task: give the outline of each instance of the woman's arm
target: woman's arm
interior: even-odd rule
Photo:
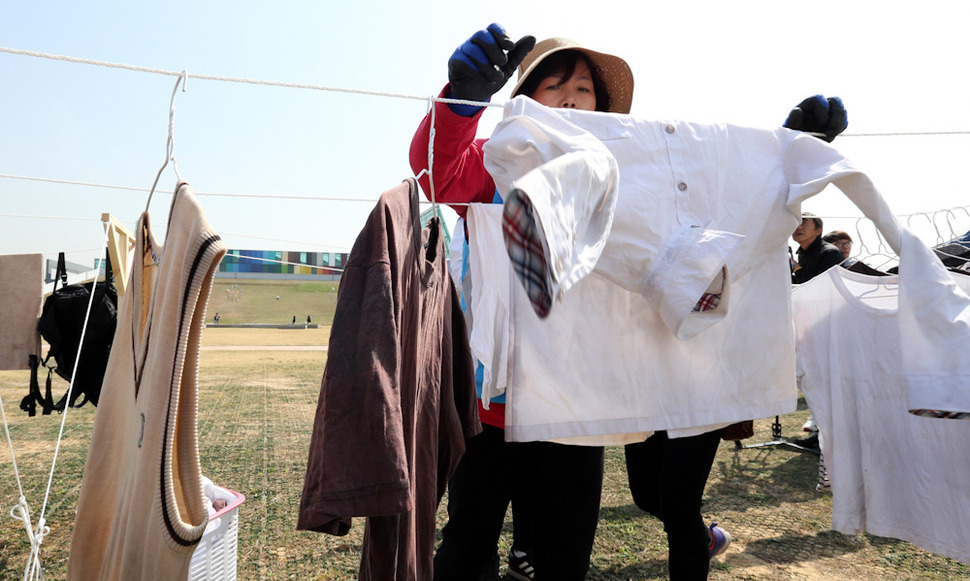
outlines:
[[[495,188],[493,180],[484,168],[482,147],[485,139],[474,139],[482,109],[468,118],[457,114],[445,103],[434,103],[434,126],[433,170],[435,201],[447,204],[477,202],[492,202]],[[416,175],[428,167],[428,145],[432,122],[431,112],[422,121],[413,137],[410,149],[410,162]],[[432,199],[428,176],[424,175],[418,180],[427,197]],[[468,206],[451,206],[463,218]],[[446,85],[440,96],[450,95],[450,86]]]

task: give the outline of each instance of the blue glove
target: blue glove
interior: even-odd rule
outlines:
[[[805,132],[817,133],[819,137],[827,142],[831,142],[848,127],[847,114],[841,99],[837,97],[831,97],[827,99],[821,95],[815,95],[804,100],[791,111],[783,126],[787,128]]]
[[[535,44],[535,38],[527,35],[514,44],[500,24],[493,23],[485,30],[479,30],[454,51],[448,63],[449,78],[452,96],[457,99],[480,101],[487,101],[505,85],[525,56],[531,51]],[[477,111],[478,107],[463,105],[450,105],[457,114],[470,115]]]

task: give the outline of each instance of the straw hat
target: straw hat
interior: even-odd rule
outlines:
[[[631,107],[634,83],[632,71],[627,63],[619,57],[590,50],[571,40],[563,38],[551,38],[538,42],[526,56],[518,67],[518,80],[512,91],[512,96],[516,96],[523,82],[546,57],[560,51],[570,49],[579,51],[588,59],[604,83],[610,99],[609,112],[629,114]]]

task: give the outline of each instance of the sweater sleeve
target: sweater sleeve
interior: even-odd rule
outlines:
[[[485,169],[483,161],[483,149],[484,139],[475,139],[479,119],[482,113],[477,113],[471,117],[464,117],[455,113],[444,103],[435,102],[434,107],[434,127],[433,170],[435,201],[447,204],[479,202],[488,203],[492,201],[495,188],[493,180]],[[412,169],[417,174],[428,168],[428,147],[432,126],[431,112],[421,122],[412,140],[409,157]],[[431,193],[428,175],[423,175],[419,180],[422,189],[430,201]],[[467,209],[465,205],[451,206],[463,218]],[[445,97],[451,89],[447,84],[438,97]]]

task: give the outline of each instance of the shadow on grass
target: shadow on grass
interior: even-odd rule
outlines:
[[[600,510],[600,521],[613,522],[631,521],[649,515],[634,504],[630,504],[617,506],[602,506]]]
[[[756,557],[768,563],[779,564],[789,564],[797,562],[816,560],[820,558],[829,558],[861,551],[866,548],[866,543],[859,539],[829,530],[814,534],[788,535],[751,541],[745,546],[745,553]]]
[[[707,508],[721,510],[726,509],[744,511],[754,507],[776,506],[782,503],[809,502],[819,499],[819,494],[815,491],[818,475],[818,456],[778,448],[732,450],[727,458],[721,453],[713,469],[705,495]]]

